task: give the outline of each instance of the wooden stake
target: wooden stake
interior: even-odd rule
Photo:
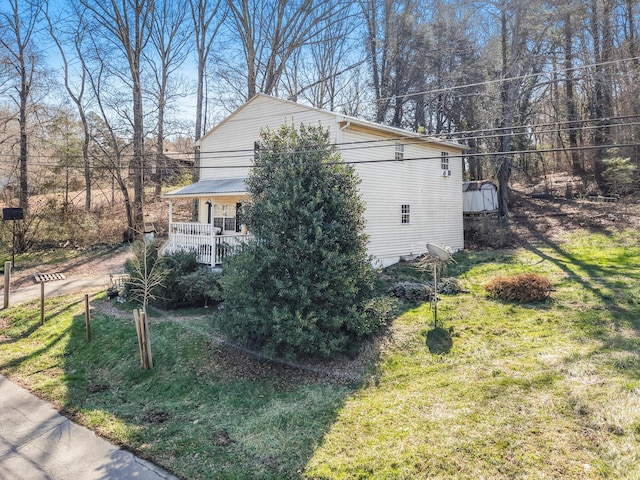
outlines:
[[[91,342],[91,326],[90,311],[89,298],[89,294],[85,294],[84,298],[85,302],[85,314],[86,336],[86,342],[89,343]]]
[[[140,313],[138,309],[135,309],[133,312],[134,320],[136,329],[139,351],[141,367],[144,368],[144,364],[142,346],[141,338],[140,319]]]
[[[44,309],[45,301],[45,294],[44,281],[41,281],[40,284],[40,324],[44,326],[45,318],[45,307]]]
[[[143,314],[144,323],[145,341],[145,346],[147,365],[148,369],[153,369],[153,363],[150,338],[148,329],[148,325],[146,315],[146,311]]]
[[[7,260],[4,264],[4,309],[7,309],[9,307],[10,293],[10,286],[11,274],[12,262]]]

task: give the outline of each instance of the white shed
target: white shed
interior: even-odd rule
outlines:
[[[477,181],[463,182],[463,213],[467,214],[474,213],[483,213],[496,212],[498,209],[498,198],[496,185],[492,182],[488,180]]]

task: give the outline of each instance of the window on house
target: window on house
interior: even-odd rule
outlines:
[[[222,229],[220,230],[236,231],[236,204],[219,204],[215,203],[213,206],[213,226]]]
[[[440,158],[441,156],[441,169],[444,170],[449,170],[449,153],[447,152],[441,152]]]
[[[403,160],[404,158],[404,144],[400,143],[396,143],[395,146],[395,160]]]
[[[409,224],[410,222],[410,205],[408,204],[405,204],[401,205],[401,223],[404,224]]]

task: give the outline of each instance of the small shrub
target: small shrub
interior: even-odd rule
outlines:
[[[443,278],[439,280],[437,287],[439,293],[450,295],[455,295],[461,292],[462,290],[457,279],[452,277],[446,277],[448,278]]]
[[[549,280],[540,275],[532,273],[525,273],[511,276],[497,276],[493,278],[485,285],[485,289],[490,297],[503,300],[525,303],[537,301],[546,301],[549,297],[552,286]]]
[[[157,293],[158,303],[165,308],[178,308],[194,306],[196,307],[219,303],[223,300],[222,288],[220,282],[220,273],[198,263],[195,252],[179,251],[162,257],[162,266],[168,272],[165,280]]]
[[[195,271],[186,274],[177,280],[179,289],[184,291],[183,299],[186,304],[190,306],[207,306],[211,304],[217,304],[223,301],[223,291],[219,279],[221,274],[205,266],[200,266]]]
[[[365,303],[363,310],[366,321],[366,323],[372,325],[366,329],[368,332],[372,331],[379,326],[384,325],[394,318],[394,313],[397,307],[397,299],[386,296],[372,298],[372,299]]]
[[[394,284],[388,291],[397,298],[413,304],[422,303],[431,300],[434,291],[426,285],[420,283],[408,282],[405,281]]]

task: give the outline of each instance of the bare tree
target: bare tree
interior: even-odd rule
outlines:
[[[358,0],[366,25],[366,32],[365,47],[371,70],[371,81],[375,97],[375,121],[380,123],[384,121],[390,105],[391,79],[391,68],[392,64],[390,59],[394,35],[392,24],[395,0]]]
[[[155,93],[157,109],[156,152],[156,184],[155,193],[158,197],[161,193],[164,167],[165,116],[167,108],[175,97],[179,95],[178,81],[171,82],[178,69],[183,65],[187,57],[187,47],[191,32],[186,23],[188,5],[186,0],[159,0],[156,4],[156,13],[154,17],[154,26],[151,37],[155,55],[149,62],[153,71],[157,89]]]
[[[153,24],[154,4],[153,0],[111,0],[103,2],[99,0],[79,0],[80,5],[86,9],[91,30],[91,35],[100,39],[105,50],[103,53],[119,54],[115,61],[118,66],[126,66],[126,76],[119,70],[120,78],[126,82],[131,92],[132,104],[131,108],[133,135],[133,157],[132,162],[134,195],[133,204],[133,227],[128,230],[128,240],[134,240],[144,229],[143,203],[144,199],[144,173],[145,169],[144,152],[144,113],[142,75],[142,66],[144,59],[144,52],[150,39]]]
[[[498,122],[499,140],[498,151],[504,154],[498,156],[499,214],[503,219],[509,212],[509,183],[512,166],[512,155],[517,146],[513,142],[524,137],[515,135],[517,130],[522,130],[531,112],[528,104],[545,59],[543,49],[550,22],[545,22],[538,3],[525,0],[512,1],[500,0],[491,4],[500,26],[500,70],[501,74],[499,115]]]
[[[28,120],[29,105],[37,71],[37,54],[35,50],[35,39],[42,13],[41,2],[35,1],[7,0],[0,12],[0,43],[5,53],[3,63],[10,74],[10,86],[7,90],[18,109],[19,139],[19,206],[27,213],[29,206],[28,159],[29,155],[28,128]],[[20,238],[17,244],[21,244]]]
[[[108,72],[100,56],[96,55],[91,71],[87,69],[82,56],[83,68],[87,73],[87,78],[91,86],[99,114],[92,112],[87,116],[92,142],[95,148],[94,157],[95,162],[108,170],[123,196],[127,221],[127,239],[129,239],[130,232],[134,231],[136,227],[133,205],[126,180],[122,173],[128,165],[125,159],[125,153],[130,145],[118,135],[117,128],[113,123],[106,104],[108,96],[102,91]]]
[[[85,189],[85,209],[90,212],[92,200],[92,185],[91,164],[89,154],[90,135],[86,109],[85,91],[87,80],[87,70],[81,49],[86,31],[82,11],[77,11],[73,22],[61,22],[60,19],[53,20],[47,7],[46,14],[50,34],[59,51],[62,62],[65,88],[69,97],[74,104],[78,112],[83,130],[82,154]],[[73,58],[80,62],[81,68],[77,71],[72,71],[65,47],[68,43],[74,45]]]
[[[353,39],[359,26],[359,17],[350,9],[344,8],[318,26],[320,31],[315,41],[311,43],[306,47],[297,50],[292,57],[291,62],[294,66],[285,70],[285,81],[289,99],[297,101],[300,96],[316,107],[333,111],[343,103],[350,103],[350,99],[345,98],[353,93],[348,88],[354,79],[354,75],[358,73],[358,68],[366,62]]]
[[[203,133],[204,126],[206,122],[204,118],[204,100],[206,85],[206,81],[207,63],[210,57],[211,51],[225,16],[222,2],[224,0],[190,0],[191,16],[193,23],[193,31],[195,39],[195,45],[197,60],[197,82],[195,132],[195,141],[199,140]]]
[[[298,49],[312,42],[317,41],[321,26],[337,12],[346,7],[339,2],[330,2],[322,0],[227,0],[230,13],[230,30],[240,44],[244,62],[244,75],[246,79],[246,99],[252,98],[258,92],[272,94],[276,92],[289,60]]]
[[[565,13],[563,22],[564,46],[564,55],[566,112],[569,130],[568,135],[572,168],[574,173],[583,175],[584,171],[580,158],[578,147],[579,126],[575,92],[574,53],[573,49],[574,33],[572,14],[571,9]]]
[[[590,6],[590,27],[593,45],[594,65],[594,87],[590,105],[590,113],[597,127],[594,131],[594,146],[599,147],[595,152],[593,165],[595,179],[599,187],[605,192],[608,188],[603,175],[605,164],[603,160],[606,155],[606,148],[611,142],[611,131],[610,118],[613,114],[613,78],[611,61],[614,51],[612,25],[612,15],[614,7],[614,0],[592,0]]]

